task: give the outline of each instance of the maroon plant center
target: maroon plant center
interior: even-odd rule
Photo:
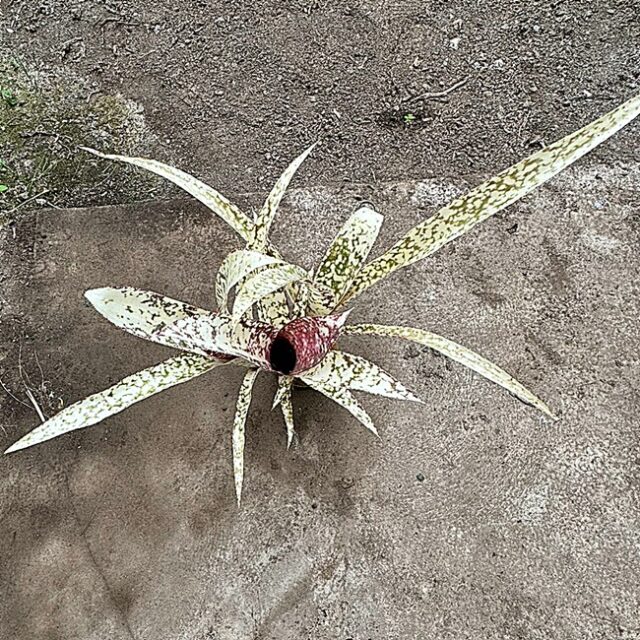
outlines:
[[[271,369],[285,375],[301,373],[317,365],[326,355],[337,339],[342,321],[342,316],[311,317],[306,317],[295,319],[283,327],[277,334],[270,347],[268,358]]]

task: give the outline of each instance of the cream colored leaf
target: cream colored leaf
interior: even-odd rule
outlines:
[[[85,291],[85,297],[100,314],[119,328],[136,336],[170,347],[187,350],[189,346],[174,336],[161,334],[161,330],[180,320],[211,315],[207,311],[151,291],[140,290],[131,287],[117,288],[107,287]]]
[[[247,414],[251,401],[253,386],[259,371],[258,369],[248,370],[244,377],[239,391],[233,425],[232,443],[233,455],[233,463],[235,488],[238,505],[240,504],[243,484],[244,466],[245,427]]]
[[[349,218],[340,230],[328,249],[315,272],[314,283],[327,288],[332,292],[332,297],[329,305],[317,311],[326,313],[333,311],[341,299],[347,292],[354,278],[360,270],[378,236],[384,217],[369,207],[362,207]]]
[[[329,398],[347,410],[368,429],[376,435],[379,435],[371,419],[353,396],[348,389],[327,384],[302,375],[298,378],[306,383],[312,388]]]
[[[187,173],[169,165],[150,159],[103,153],[90,148],[80,147],[80,148],[101,158],[127,163],[142,168],[158,175],[172,182],[201,202],[228,224],[248,242],[252,237],[253,231],[253,223],[242,211],[214,189]]]
[[[418,398],[390,375],[375,364],[360,356],[333,349],[326,356],[317,366],[303,374],[306,383],[311,379],[315,382],[334,387],[361,391],[390,398],[421,402]]]
[[[279,384],[277,393],[274,399],[274,407],[280,404],[287,431],[287,449],[291,446],[295,433],[292,399],[292,386],[293,378],[286,376],[281,376],[279,379]]]
[[[234,321],[238,321],[254,304],[270,294],[293,282],[306,278],[308,275],[306,271],[300,267],[288,264],[283,264],[264,269],[248,277],[238,290],[234,302],[232,314]]]
[[[253,240],[250,247],[252,249],[263,251],[267,249],[269,232],[276,215],[279,205],[290,182],[297,170],[316,145],[314,144],[305,151],[291,163],[276,183],[256,218]]]
[[[221,361],[193,354],[182,354],[143,370],[125,378],[108,389],[92,395],[69,406],[36,428],[7,449],[5,453],[10,453],[45,441],[69,432],[94,425],[108,417],[116,414],[136,403],[173,386],[190,380],[224,363]]]
[[[219,310],[229,314],[228,298],[229,294],[233,287],[257,270],[268,265],[279,264],[284,264],[281,260],[263,253],[244,249],[232,252],[224,260],[217,274],[215,286],[216,298]]]
[[[474,226],[523,197],[603,142],[637,116],[640,111],[640,94],[590,124],[541,150],[482,184],[467,194],[453,201],[432,217],[412,229],[388,251],[365,266],[355,279],[343,302],[349,300],[398,269],[414,263],[430,255],[447,243],[462,235]]]
[[[392,326],[371,324],[356,324],[343,327],[343,334],[370,334],[382,336],[399,337],[424,345],[464,365],[488,379],[498,384],[524,402],[533,406],[552,418],[557,419],[546,404],[505,371],[480,355],[452,341],[431,332],[411,327]]]

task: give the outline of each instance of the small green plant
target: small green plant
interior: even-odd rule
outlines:
[[[2,193],[8,190],[9,187],[7,185],[3,184],[0,183],[0,193]]]
[[[5,103],[9,107],[13,108],[18,104],[18,100],[16,96],[12,90],[8,88],[0,88],[0,97]]]
[[[416,118],[416,116],[412,113],[407,113],[403,115],[403,120],[405,124],[410,125],[415,122]]]
[[[236,495],[239,502],[243,483],[245,423],[256,376],[262,371],[278,375],[278,389],[272,406],[281,406],[290,446],[294,433],[292,390],[294,380],[300,380],[345,408],[371,431],[377,433],[373,422],[351,392],[362,391],[397,399],[417,401],[417,397],[377,365],[360,356],[336,349],[336,340],[344,334],[367,334],[408,339],[441,353],[493,381],[550,417],[554,417],[547,405],[497,365],[459,344],[423,329],[375,324],[347,324],[348,308],[358,295],[399,269],[422,260],[484,220],[518,200],[601,143],[640,113],[639,95],[604,116],[506,170],[438,211],[434,216],[417,225],[382,255],[365,263],[382,224],[382,216],[367,206],[356,211],[345,223],[314,270],[308,271],[286,261],[268,239],[284,190],[311,149],[299,156],[276,183],[255,219],[251,219],[219,193],[188,174],[154,160],[104,154],[86,149],[100,157],[124,162],[149,170],[171,181],[208,206],[240,235],[246,246],[228,255],[218,271],[215,285],[216,313],[154,293],[131,288],[103,288],[86,291],[87,300],[108,320],[129,333],[184,352],[130,376],[107,389],[67,407],[16,442],[6,453],[28,447],[74,430],[91,426],[158,392],[222,366],[239,365],[247,369],[239,393],[233,425],[232,444]]]

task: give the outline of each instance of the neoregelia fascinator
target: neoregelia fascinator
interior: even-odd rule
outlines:
[[[385,253],[365,264],[382,224],[382,216],[370,208],[360,208],[346,221],[317,267],[310,272],[286,261],[269,241],[269,231],[289,181],[311,150],[305,151],[283,172],[254,221],[212,188],[180,170],[153,160],[104,154],[86,149],[100,157],[126,162],[163,176],[188,192],[228,223],[245,240],[245,248],[231,253],[221,264],[215,283],[216,313],[151,292],[128,288],[104,288],[87,291],[85,295],[98,312],[122,330],[183,352],[178,355],[126,378],[108,389],[71,405],[24,436],[5,452],[17,451],[76,429],[91,426],[143,399],[223,365],[238,364],[247,369],[240,388],[233,426],[233,462],[237,500],[241,500],[245,422],[255,380],[260,370],[278,375],[278,387],[273,407],[280,405],[286,426],[288,446],[293,438],[292,382],[296,378],[338,403],[376,434],[376,428],[351,391],[362,391],[402,400],[418,400],[410,391],[371,361],[336,348],[336,342],[342,334],[367,334],[404,338],[438,351],[498,384],[523,401],[553,418],[549,407],[499,367],[469,349],[423,329],[375,324],[347,324],[348,309],[355,297],[396,270],[423,259],[485,219],[518,200],[611,136],[640,113],[639,95],[580,130],[539,151],[456,200],[414,228]]]

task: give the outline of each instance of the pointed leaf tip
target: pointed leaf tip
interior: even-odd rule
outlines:
[[[176,385],[180,384],[205,373],[224,362],[212,358],[189,354],[182,354],[153,366],[130,375],[114,385],[68,406],[51,418],[47,420],[25,435],[4,452],[9,453],[38,444],[67,433],[94,425],[109,417],[121,412],[131,405]]]
[[[367,264],[357,275],[342,300],[350,300],[397,270],[412,264],[429,256],[446,244],[467,232],[473,227],[528,194],[603,142],[640,114],[640,95],[636,95],[613,110],[587,125],[526,158],[442,208],[433,216],[414,227],[387,251]]]
[[[25,444],[21,445],[22,440],[19,440],[19,441],[15,443],[9,447],[4,451],[4,455],[9,454],[27,447],[30,445]]]
[[[428,347],[456,361],[504,388],[523,402],[536,408],[552,419],[557,419],[546,404],[504,370],[485,358],[461,345],[446,338],[425,330],[409,327],[371,324],[355,324],[347,326],[344,333],[357,335],[368,334],[406,339]]]
[[[245,428],[247,415],[251,401],[253,386],[259,371],[258,369],[250,369],[245,375],[241,384],[237,400],[233,426],[232,441],[233,460],[234,482],[237,501],[239,507],[241,498],[243,482],[244,466]]]

